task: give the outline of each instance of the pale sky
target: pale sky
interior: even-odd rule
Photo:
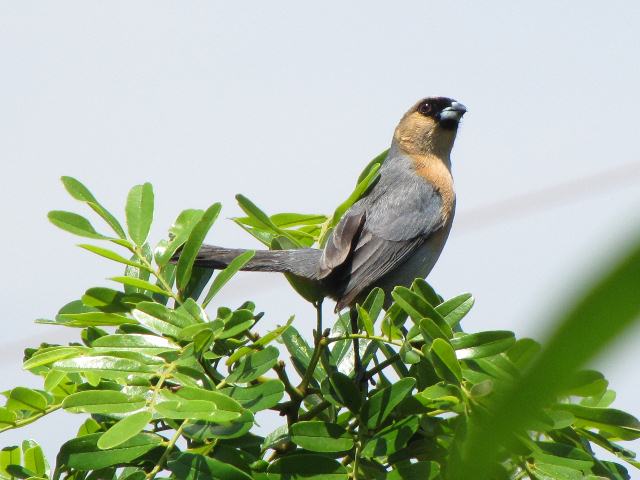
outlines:
[[[350,192],[361,168],[388,145],[395,125],[408,106],[425,95],[449,95],[469,107],[452,156],[459,211],[448,244],[429,280],[445,298],[468,290],[477,297],[476,307],[463,325],[467,331],[506,329],[541,339],[551,315],[591,272],[603,267],[640,223],[640,179],[637,168],[614,188],[604,190],[596,181],[580,199],[551,208],[539,198],[540,210],[508,216],[510,202],[493,212],[492,224],[468,213],[487,204],[640,161],[636,112],[640,101],[640,3],[628,1],[553,1],[523,2],[327,1],[315,6],[303,2],[31,1],[0,1],[0,157],[3,167],[0,207],[4,226],[0,244],[5,258],[1,283],[4,335],[0,340],[1,389],[34,382],[21,368],[21,350],[45,340],[62,342],[77,338],[77,332],[34,325],[33,319],[53,316],[61,305],[77,298],[89,287],[110,284],[105,278],[120,274],[116,265],[73,247],[82,241],[51,226],[44,217],[50,208],[87,212],[68,196],[57,179],[63,174],[80,178],[108,208],[122,218],[125,196],[131,185],[150,180],[156,191],[156,222],[151,238],[159,240],[180,210],[224,202],[223,218],[240,214],[233,195],[243,192],[269,213],[290,211],[330,213]],[[296,327],[310,334],[314,311],[294,294],[280,275],[243,274],[226,287],[218,302],[234,306],[251,297],[273,325],[296,313]],[[609,354],[596,362],[618,393],[617,407],[638,415],[640,329],[636,328]],[[81,418],[63,414],[1,437],[2,447],[30,434],[52,453]],[[257,243],[228,220],[220,219],[207,240],[225,246],[257,247]]]

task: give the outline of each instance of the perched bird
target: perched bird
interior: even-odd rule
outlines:
[[[289,250],[259,250],[243,269],[249,271],[283,272],[315,282],[323,295],[337,300],[336,311],[362,301],[372,288],[381,287],[387,295],[397,285],[409,286],[416,277],[424,278],[429,274],[441,253],[448,236],[454,216],[455,199],[450,156],[460,120],[466,111],[465,106],[454,100],[443,97],[428,97],[418,102],[402,117],[395,131],[389,152],[379,171],[380,178],[370,191],[347,211],[329,237],[323,250],[312,248]],[[194,265],[218,269],[225,267],[245,250],[202,245]]]

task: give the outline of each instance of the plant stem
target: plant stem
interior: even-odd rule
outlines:
[[[299,416],[299,421],[309,420],[315,417],[320,413],[332,405],[327,401],[325,400],[315,406],[302,415]]]
[[[184,420],[171,439],[167,445],[165,450],[162,455],[155,467],[146,475],[145,479],[150,480],[154,478],[156,474],[160,472],[164,467],[164,465],[171,451],[180,437],[182,433],[186,420]]]
[[[385,360],[376,365],[376,366],[365,373],[365,379],[370,379],[385,368],[391,365],[396,362],[400,357],[398,353],[392,357]]]
[[[51,413],[61,408],[61,404],[57,404],[51,406],[44,410],[34,415],[34,416],[19,420],[17,420],[11,424],[0,428],[0,433],[9,430],[22,427],[32,423],[46,415]]]
[[[339,337],[332,337],[327,339],[327,343],[331,343],[339,341],[357,338],[360,339],[365,339],[377,341],[390,345],[401,347],[404,345],[402,343],[387,339],[388,338],[377,336],[372,336],[360,334],[350,334]],[[412,350],[419,355],[424,358],[425,357],[421,350],[414,347],[412,347]]]
[[[352,307],[349,312],[351,327],[353,345],[354,353],[354,364],[355,380],[360,389],[363,381],[365,381],[363,369],[360,355],[359,346],[359,338],[361,337],[355,336],[359,333],[358,322],[358,314],[357,309]]]
[[[172,288],[168,283],[164,277],[160,272],[160,269],[155,270],[143,253],[140,247],[136,246],[133,251],[140,261],[145,267],[151,273],[157,278],[163,288],[165,289],[166,293],[178,303],[181,304],[182,300],[179,293],[175,294]]]

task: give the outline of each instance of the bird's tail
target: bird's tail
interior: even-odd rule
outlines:
[[[288,273],[311,280],[319,279],[318,264],[323,251],[317,249],[305,248],[306,249],[282,250],[257,250],[253,258],[243,266],[242,271],[256,271]],[[197,255],[194,265],[214,269],[223,269],[235,258],[248,250],[227,248],[211,245],[202,245]],[[180,251],[174,257],[174,261],[179,258]]]

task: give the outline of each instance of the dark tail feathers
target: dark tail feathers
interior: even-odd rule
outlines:
[[[317,280],[319,275],[319,263],[322,251],[317,249],[307,248],[306,249],[284,250],[256,250],[254,257],[241,269],[247,271],[257,271],[290,273],[300,277],[312,280]],[[224,269],[235,258],[248,250],[242,249],[233,249],[203,244],[196,258],[194,265],[204,267],[216,269]],[[173,259],[176,262],[181,252],[177,252]]]

